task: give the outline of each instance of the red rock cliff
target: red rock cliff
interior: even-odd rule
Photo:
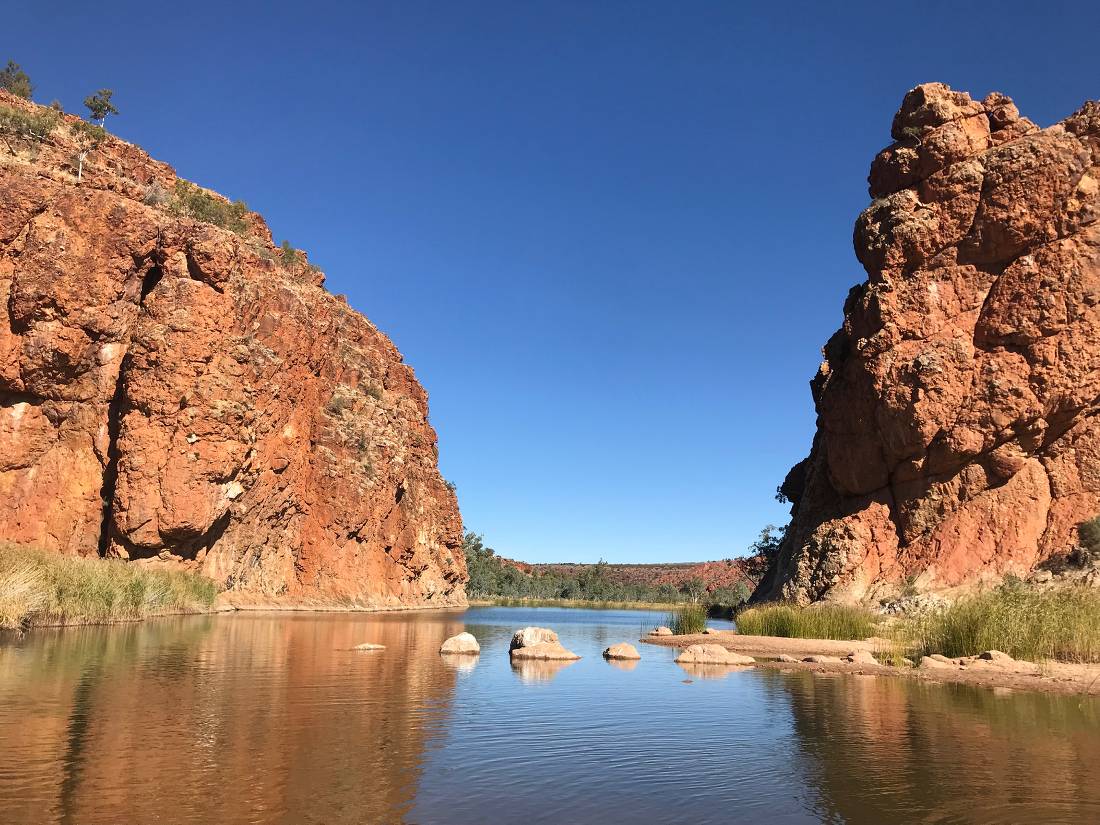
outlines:
[[[202,570],[244,601],[393,607],[463,603],[466,576],[456,498],[437,470],[436,435],[427,420],[427,396],[393,344],[366,319],[320,286],[324,278],[299,255],[283,260],[260,216],[248,213],[237,233],[198,220],[174,216],[161,202],[178,180],[173,170],[125,142],[110,137],[88,155],[80,184],[72,167],[76,136],[70,116],[42,139],[8,134],[0,152],[0,399],[0,539],[72,554],[167,560]],[[45,111],[1,93],[0,105],[26,112]]]
[[[1077,524],[1100,513],[1100,226],[1100,104],[1091,102],[1061,123],[1042,130],[1020,115],[1010,99],[995,93],[978,102],[941,84],[927,84],[908,92],[893,122],[894,143],[874,158],[869,179],[872,201],[855,226],[855,250],[869,277],[847,296],[843,326],[824,347],[824,362],[812,384],[819,422],[810,456],[791,471],[781,489],[793,501],[791,525],[776,562],[757,590],[757,598],[858,600],[893,595],[904,581],[921,589],[944,589],[1026,572],[1075,545]]]

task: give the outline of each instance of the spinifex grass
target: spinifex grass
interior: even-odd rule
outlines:
[[[666,623],[675,635],[683,635],[700,633],[705,629],[708,614],[706,606],[702,604],[686,604],[677,608],[666,616]]]
[[[213,581],[201,576],[184,572],[149,569],[122,561],[79,558],[8,545],[0,545],[0,628],[15,628],[36,625],[65,624],[91,624],[133,620],[160,613],[201,611],[212,607],[218,588]]]
[[[772,603],[746,609],[738,613],[735,619],[738,632],[747,635],[759,635],[798,638],[845,640],[864,639],[874,634],[877,616],[869,610],[859,607],[831,604],[819,604],[804,608],[782,603]]]
[[[1017,584],[1003,586],[991,591],[963,598],[946,607],[913,616],[899,623],[895,634],[910,645],[918,655],[940,654],[951,657],[974,655],[986,650],[999,650],[1016,658],[1034,661],[1049,659],[1071,662],[1100,662],[1100,592],[1084,586],[1045,590],[1031,589]]]

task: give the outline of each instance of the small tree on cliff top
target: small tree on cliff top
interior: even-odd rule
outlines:
[[[92,119],[98,120],[101,127],[104,127],[105,118],[110,114],[118,115],[120,111],[110,102],[113,95],[113,90],[109,89],[100,89],[95,94],[87,96],[84,100],[84,104],[89,110]]]
[[[33,93],[33,87],[28,76],[16,62],[9,60],[6,67],[0,71],[0,87],[13,94],[29,100]]]

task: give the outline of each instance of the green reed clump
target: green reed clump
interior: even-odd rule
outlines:
[[[895,633],[912,647],[917,655],[941,654],[950,657],[975,655],[986,650],[998,650],[1017,658],[1035,661],[1049,659],[1071,662],[1100,662],[1100,591],[1082,586],[1040,590],[1027,587],[1017,582],[1011,582],[993,590],[960,599],[950,605],[909,617],[899,623]]]
[[[878,616],[866,608],[834,604],[817,604],[805,608],[783,603],[771,603],[745,609],[737,614],[735,620],[738,632],[745,635],[759,635],[798,638],[845,640],[864,639],[874,634]]]
[[[706,605],[695,603],[682,605],[666,615],[665,624],[672,630],[675,635],[683,635],[700,633],[705,629],[708,613]]]
[[[206,577],[185,572],[150,569],[122,561],[65,556],[11,545],[0,545],[0,628],[10,629],[37,625],[92,624],[134,620],[161,613],[198,612],[211,608],[218,591],[217,585]]]

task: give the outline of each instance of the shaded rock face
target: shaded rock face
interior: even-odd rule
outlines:
[[[823,364],[811,384],[819,421],[810,456],[790,471],[781,489],[792,502],[792,521],[776,561],[755,592],[758,598],[861,600],[892,595],[905,583],[923,590],[951,588],[1025,573],[1076,544],[1076,525],[1100,512],[1100,315],[1100,104],[1091,102],[1063,122],[1043,130],[1021,116],[1009,98],[996,93],[979,102],[938,83],[909,91],[893,122],[894,143],[874,158],[869,179],[873,203],[857,218],[855,252],[869,275],[845,300],[843,327],[825,344]]]
[[[259,215],[248,215],[248,232],[238,234],[145,205],[142,195],[153,181],[171,192],[174,170],[113,137],[88,156],[81,185],[66,166],[73,149],[63,124],[47,142],[0,159],[0,514],[0,538],[69,554],[165,561],[196,569],[219,581],[241,602],[339,603],[392,607],[464,603],[465,564],[460,551],[461,525],[455,497],[438,473],[436,435],[427,420],[427,396],[393,344],[366,319],[322,288],[323,277],[301,257],[284,263]],[[30,107],[5,95],[0,104]]]

